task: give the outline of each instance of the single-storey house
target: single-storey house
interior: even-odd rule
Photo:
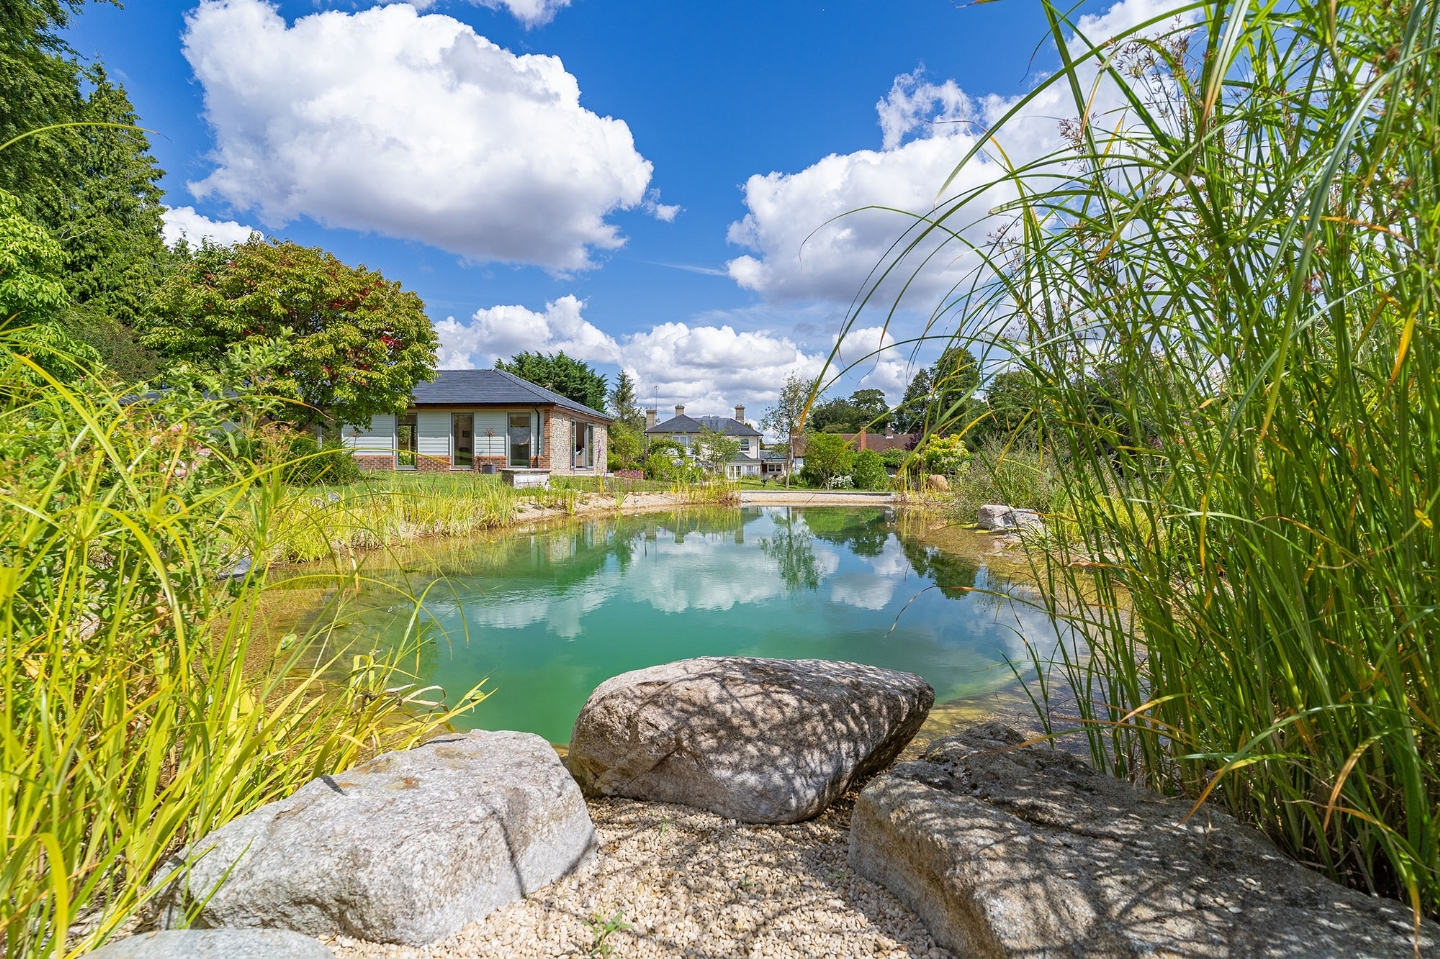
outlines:
[[[646,442],[657,439],[672,440],[691,450],[705,428],[737,439],[740,443],[740,453],[726,464],[726,473],[731,478],[761,475],[761,433],[745,421],[745,406],[735,406],[735,417],[712,416],[692,417],[685,415],[685,406],[676,404],[673,418],[657,423],[657,409],[646,409]]]
[[[420,382],[413,390],[409,408],[403,413],[374,416],[368,428],[346,426],[341,437],[363,469],[433,471],[495,471],[501,469],[546,470],[555,475],[606,473],[610,416],[511,374],[496,370],[442,370],[432,382]]]

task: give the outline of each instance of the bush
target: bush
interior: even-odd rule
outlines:
[[[847,441],[837,434],[821,433],[806,433],[805,461],[800,473],[801,480],[809,485],[821,488],[829,488],[836,477],[849,475],[853,466],[854,450]]]
[[[929,473],[951,476],[960,472],[970,458],[970,453],[959,434],[947,436],[930,436],[925,440],[920,453],[921,459]]]
[[[858,452],[853,459],[851,477],[854,487],[861,490],[883,490],[889,488],[890,480],[881,455],[873,450],[866,449]]]

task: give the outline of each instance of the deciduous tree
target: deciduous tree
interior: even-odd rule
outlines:
[[[269,340],[287,343],[288,367],[272,383],[273,391],[298,403],[292,409],[295,420],[331,424],[367,424],[375,414],[404,411],[416,382],[433,377],[436,338],[419,296],[363,266],[352,268],[325,251],[288,242],[269,242],[256,237],[233,247],[202,246],[160,289],[155,315],[143,321],[143,341],[170,361],[204,367],[234,344]]]
[[[794,461],[794,441],[801,431],[806,408],[814,384],[792,372],[787,377],[775,404],[767,410],[761,420],[762,429],[785,438],[786,475],[786,486],[789,487]]]

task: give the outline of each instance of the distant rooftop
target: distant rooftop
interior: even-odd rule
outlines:
[[[414,405],[479,406],[529,406],[550,405],[610,421],[612,417],[505,371],[485,370],[438,370],[435,381],[418,383],[412,391]]]
[[[681,414],[647,429],[644,433],[652,435],[671,434],[699,434],[703,427],[729,436],[748,437],[760,437],[762,433],[747,424],[731,417],[713,416],[692,417]]]

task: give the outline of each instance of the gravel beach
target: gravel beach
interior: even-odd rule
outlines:
[[[786,826],[751,826],[688,807],[611,799],[590,800],[589,809],[602,843],[599,860],[586,870],[551,884],[529,899],[501,909],[449,938],[418,949],[337,938],[328,942],[337,959],[502,959],[545,959],[609,955],[621,959],[659,959],[663,957],[786,959],[793,957],[863,957],[879,959],[949,959],[950,954],[936,947],[918,918],[883,889],[856,876],[847,866],[848,827],[855,796],[852,792],[811,821]],[[600,940],[604,922],[617,914],[631,929],[618,929]]]

